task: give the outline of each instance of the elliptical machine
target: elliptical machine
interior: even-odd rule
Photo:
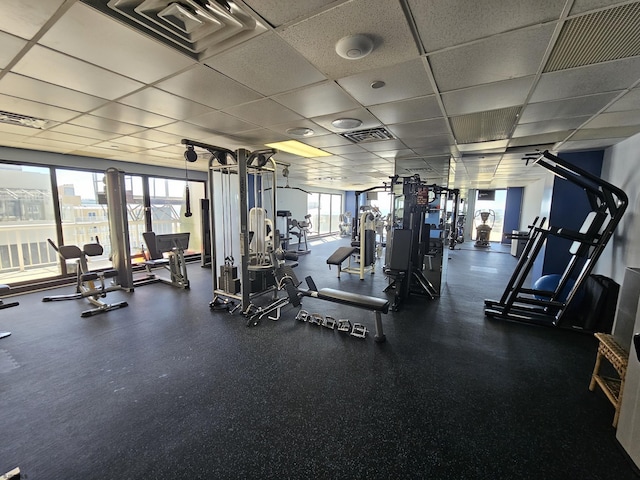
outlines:
[[[477,210],[474,215],[474,220],[476,223],[476,241],[474,245],[475,247],[486,248],[490,248],[490,234],[495,223],[495,212],[490,209],[485,210]],[[478,224],[478,219],[482,222]]]

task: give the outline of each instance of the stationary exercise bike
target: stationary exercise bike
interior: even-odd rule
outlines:
[[[128,303],[124,301],[111,304],[107,304],[101,300],[109,292],[123,289],[117,282],[118,270],[110,269],[102,271],[89,271],[87,257],[102,255],[104,250],[96,237],[96,243],[85,244],[82,249],[74,245],[64,245],[56,246],[52,239],[47,240],[59,257],[65,261],[70,260],[75,260],[76,266],[76,293],[72,294],[47,296],[42,299],[42,302],[72,300],[86,298],[95,308],[83,311],[80,316],[86,317],[95,315],[116,309],[127,307]]]

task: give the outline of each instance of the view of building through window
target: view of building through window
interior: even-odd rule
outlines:
[[[54,277],[62,274],[60,259],[46,240],[51,239],[54,244],[77,245],[98,242],[105,248],[102,256],[89,258],[91,268],[95,269],[111,267],[111,241],[104,173],[30,166],[0,164],[0,283],[13,283]],[[149,224],[157,234],[191,232],[189,253],[199,253],[201,249],[201,215],[200,202],[205,196],[204,182],[189,182],[192,216],[186,218],[186,182],[182,180],[125,175],[126,202],[131,256],[143,253],[142,234]],[[57,232],[53,182],[58,201],[62,238],[58,238]],[[149,209],[145,208],[145,191],[144,184],[149,181]]]

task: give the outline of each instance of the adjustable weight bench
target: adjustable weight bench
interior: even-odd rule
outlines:
[[[340,278],[340,274],[342,270],[342,263],[353,254],[357,252],[358,248],[356,247],[347,247],[343,246],[338,248],[325,262],[329,265],[336,265],[338,268],[338,278]]]

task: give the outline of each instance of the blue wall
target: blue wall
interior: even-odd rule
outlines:
[[[353,218],[357,218],[358,214],[356,210],[356,195],[354,191],[345,191],[345,204],[344,211],[347,212],[347,211],[351,212]]]
[[[547,216],[547,226],[562,227],[578,231],[591,208],[583,189],[572,183],[558,177],[553,177],[553,187],[544,193],[551,198],[543,198],[543,204],[548,205],[548,211],[541,214]],[[547,243],[538,256],[533,269],[532,282],[544,275],[563,272],[571,258],[569,251],[572,241],[553,236],[549,236]],[[598,151],[563,153],[557,156],[599,177],[601,174],[604,151]]]
[[[524,187],[513,187],[507,189],[506,202],[503,223],[503,236],[502,243],[511,243],[511,239],[506,239],[505,235],[510,234],[514,230],[519,230],[521,211],[524,192]]]

